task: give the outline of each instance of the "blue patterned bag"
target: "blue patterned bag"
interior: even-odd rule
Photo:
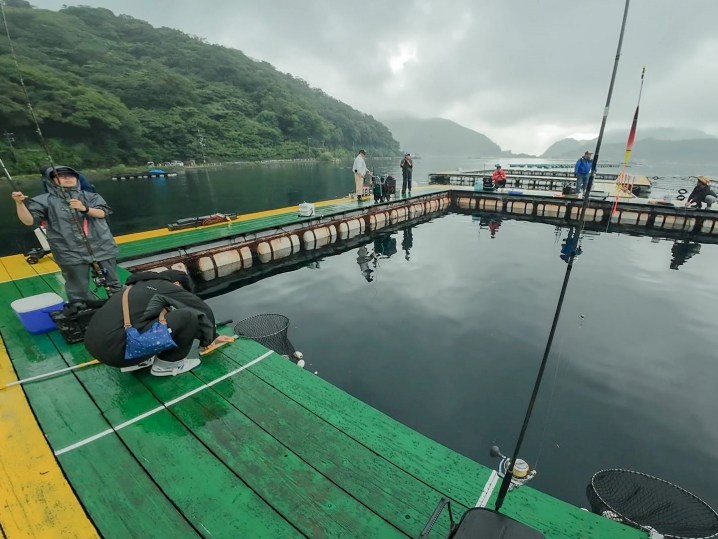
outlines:
[[[122,301],[124,325],[126,333],[126,344],[124,358],[126,361],[130,361],[152,356],[169,349],[178,347],[171,335],[171,330],[167,327],[167,323],[165,318],[166,310],[162,310],[159,316],[159,320],[153,324],[147,331],[140,333],[136,328],[132,327],[129,314],[129,292],[132,286],[128,286],[123,292]]]

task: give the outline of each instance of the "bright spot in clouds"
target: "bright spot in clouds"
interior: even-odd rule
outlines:
[[[398,52],[394,55],[388,58],[388,63],[391,70],[395,74],[402,70],[407,62],[411,61],[416,62],[417,60],[417,54],[416,45],[412,44],[405,44],[400,44]]]

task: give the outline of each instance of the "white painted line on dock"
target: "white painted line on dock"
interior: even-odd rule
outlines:
[[[66,453],[109,435],[118,431],[143,419],[163,410],[167,409],[171,406],[181,401],[221,382],[258,363],[274,352],[269,351],[239,368],[232,371],[210,382],[165,403],[134,418],[66,447],[54,452],[55,457]]]
[[[475,507],[485,507],[489,500],[498,481],[499,477],[497,471],[493,470],[477,502]]]

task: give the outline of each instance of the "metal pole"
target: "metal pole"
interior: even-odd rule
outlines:
[[[203,164],[206,164],[205,146],[204,141],[203,134],[202,134],[200,129],[198,127],[198,136],[202,154],[203,156]]]
[[[550,352],[575,258],[576,254],[575,247],[571,252],[549,335],[540,367],[523,423],[511,461],[510,466],[503,478],[495,506],[496,511],[500,510],[513,478],[514,464],[518,458],[533,410]],[[626,0],[618,45],[605,108],[597,142],[595,154],[590,174],[587,188],[585,193],[575,239],[581,238],[585,223],[585,215],[596,169],[602,140],[609,111],[619,61],[621,53],[623,39],[629,8],[630,0]]]
[[[13,143],[15,141],[14,137],[14,133],[10,133],[6,131],[4,134],[6,137],[11,150],[11,154],[16,161],[15,150]]]

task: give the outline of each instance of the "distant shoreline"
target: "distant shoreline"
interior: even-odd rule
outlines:
[[[315,158],[300,158],[298,159],[270,159],[266,160],[213,162],[212,163],[180,166],[167,166],[157,165],[153,167],[149,167],[146,165],[117,165],[107,168],[103,168],[85,169],[77,167],[82,173],[89,177],[99,177],[106,176],[108,180],[112,175],[116,175],[136,171],[146,171],[150,168],[158,168],[168,172],[194,171],[198,170],[229,167],[240,166],[257,166],[299,164],[313,164],[317,163],[328,164],[337,164],[343,161],[351,162],[351,159],[335,159],[332,161],[325,161]],[[25,174],[12,176],[14,181],[22,182],[41,179],[39,172],[35,174]],[[401,159],[401,156],[392,157],[377,156],[372,159]]]
[[[283,160],[243,161],[230,162],[210,163],[200,165],[176,166],[164,166],[158,165],[154,167],[149,167],[146,165],[117,165],[107,168],[103,168],[85,169],[78,167],[79,171],[88,176],[94,176],[92,177],[105,176],[108,178],[113,175],[135,171],[145,171],[151,168],[158,168],[170,172],[177,172],[191,170],[198,170],[243,165],[266,165],[300,163],[311,163],[322,162],[317,159],[285,159]],[[14,181],[27,181],[40,179],[39,172],[35,174],[24,174],[12,176]]]

